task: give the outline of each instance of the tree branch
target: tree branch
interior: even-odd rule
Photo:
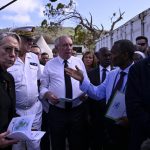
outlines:
[[[121,13],[120,8],[119,11],[119,16],[116,20],[112,22],[111,28],[109,32],[113,31],[115,24],[121,20],[122,18],[123,20],[123,16],[125,12]],[[111,19],[112,21],[112,18]]]

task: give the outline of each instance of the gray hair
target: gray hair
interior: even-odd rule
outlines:
[[[56,50],[58,46],[63,38],[70,38],[71,40],[71,37],[66,35],[65,35],[58,37],[55,41],[54,43]]]
[[[0,46],[2,44],[2,40],[7,37],[12,37],[17,40],[19,44],[21,43],[21,39],[20,39],[19,35],[15,34],[17,33],[11,32],[3,32],[5,33],[0,33]]]

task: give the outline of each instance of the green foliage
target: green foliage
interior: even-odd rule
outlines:
[[[39,37],[41,35],[43,35],[43,37],[48,37],[48,38],[52,40],[48,43],[53,43],[56,38],[63,35],[68,35],[72,37],[74,36],[74,28],[68,27],[60,27],[62,26],[58,27],[53,26],[55,27],[50,27],[50,26],[45,28],[43,27],[36,27],[36,31],[35,29],[36,33],[36,36]]]
[[[77,25],[75,28],[75,32],[74,39],[76,44],[83,44],[85,42],[86,36],[86,29],[85,31],[81,25]]]
[[[47,18],[48,21],[49,19],[49,23],[44,20],[41,25],[48,28],[50,27],[52,30],[52,27],[56,29],[60,27],[62,23],[68,20],[76,21],[77,25],[75,28],[75,32],[73,38],[74,36],[74,42],[75,40],[76,44],[84,44],[88,47],[92,48],[94,44],[95,46],[95,41],[103,35],[107,33],[109,33],[105,31],[103,25],[101,25],[101,29],[97,27],[97,26],[93,24],[93,18],[91,13],[89,13],[90,15],[90,19],[88,19],[84,17],[78,12],[76,8],[76,4],[74,0],[69,0],[69,1],[66,5],[64,0],[63,3],[54,3],[57,5],[52,4],[53,2],[57,2],[57,0],[50,0],[50,2],[45,5],[45,9],[44,13]],[[122,11],[119,11],[120,16],[115,20],[114,21],[112,20],[116,15],[116,13],[113,13],[113,17],[111,18],[112,22],[111,28],[109,32],[112,31],[113,30],[116,23],[122,19],[122,15],[125,14],[120,12]],[[55,29],[54,31],[56,31]]]
[[[48,23],[46,19],[44,19],[41,24],[42,27],[47,27],[48,25]]]
[[[56,8],[57,10],[62,9],[63,9],[65,5],[61,3],[59,3]]]
[[[85,18],[83,18],[79,12],[77,12],[74,1],[72,0],[70,0],[69,3],[66,4],[62,3],[57,3],[56,7],[53,6],[56,6],[51,3],[48,3],[46,4],[44,14],[48,17],[49,23],[44,20],[41,25],[42,27],[46,27],[51,29],[53,28],[55,28],[55,30],[53,29],[55,32],[57,27],[58,29],[64,21],[71,20],[69,19],[75,20],[78,22],[76,28],[75,26],[75,31],[73,37],[76,44],[86,44],[87,47],[89,47],[95,43],[95,39],[99,38],[100,33],[99,35],[96,28],[95,30],[95,26],[92,23],[92,17],[91,15],[91,20],[89,21]]]
[[[83,44],[87,46],[89,50],[90,49],[94,49],[95,43],[93,40],[94,39],[92,33],[81,25],[77,25],[75,28],[75,32],[74,39],[75,44]]]
[[[46,6],[50,8],[51,7],[51,3],[47,3]]]

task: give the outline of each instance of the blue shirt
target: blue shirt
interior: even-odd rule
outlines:
[[[126,76],[125,74],[123,85],[121,91],[124,92],[126,87],[126,85],[129,69],[133,63],[131,65],[126,68],[127,69],[122,70],[119,68],[117,68],[111,71],[110,72],[103,83],[98,86],[96,86],[92,85],[88,79],[89,78],[84,77],[84,79],[81,85],[80,84],[80,88],[83,92],[87,93],[87,95],[94,99],[99,100],[104,99],[102,98],[106,98],[106,101],[107,103],[111,95],[112,91],[120,77],[120,72],[122,71],[126,72]]]

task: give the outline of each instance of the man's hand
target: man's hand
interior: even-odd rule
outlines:
[[[126,117],[123,117],[119,118],[116,122],[116,124],[126,127],[128,127],[128,118]]]
[[[87,94],[83,93],[83,94],[79,96],[79,98],[82,102],[83,101],[87,100],[88,96]]]
[[[7,131],[8,132],[1,133],[0,136],[0,148],[4,148],[13,144],[15,144],[19,141],[17,140],[9,139],[8,140],[6,136],[10,133]]]
[[[65,68],[66,73],[70,76],[79,81],[82,82],[84,78],[82,71],[76,66],[75,65],[76,69],[77,70],[75,70],[71,68]]]
[[[59,101],[58,97],[54,95],[54,94],[49,91],[45,93],[44,98],[49,100],[53,105],[54,103],[54,105],[58,103]]]

